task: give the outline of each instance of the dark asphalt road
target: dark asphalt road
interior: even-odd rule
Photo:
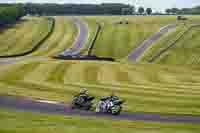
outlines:
[[[0,60],[0,64],[9,64],[14,63],[19,61],[15,59],[10,59],[8,60]]]
[[[76,18],[73,19],[74,23],[79,31],[78,32],[78,36],[76,38],[75,42],[73,44],[71,49],[67,49],[63,52],[60,54],[64,55],[63,54],[67,56],[67,55],[71,55],[75,54],[75,55],[80,53],[81,49],[84,48],[85,44],[86,45],[89,35],[88,26],[83,20]]]
[[[172,24],[168,25],[164,27],[161,28],[159,32],[156,33],[152,36],[146,40],[140,45],[139,46],[139,47],[133,50],[128,56],[128,60],[134,62],[136,62],[144,53],[148,48],[152,46],[154,42],[155,42],[164,34],[170,31],[171,30],[176,28],[176,24]]]
[[[73,47],[74,49],[78,49],[79,50],[83,48],[87,42],[89,36],[88,25],[84,22],[81,20],[76,18],[74,21],[74,22],[78,28],[79,30],[79,35],[77,37],[75,42],[74,43]]]
[[[91,117],[108,118],[116,120],[116,119],[125,120],[129,120],[133,121],[137,120],[153,122],[175,123],[194,124],[200,124],[200,116],[185,116],[165,115],[154,114],[142,113],[122,113],[122,114],[118,116],[114,116],[103,114],[98,114],[94,112],[78,111],[74,111],[70,109],[70,107],[65,105],[61,103],[48,103],[36,100],[35,100],[24,98],[9,96],[1,96],[0,99],[0,107],[4,107],[20,111],[35,112],[52,114],[56,114],[74,116],[74,115],[78,116],[87,117]]]

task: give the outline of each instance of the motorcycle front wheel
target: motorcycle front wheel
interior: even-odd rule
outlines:
[[[112,116],[113,115],[119,115],[121,113],[122,107],[117,105],[115,107],[114,105],[111,109]]]

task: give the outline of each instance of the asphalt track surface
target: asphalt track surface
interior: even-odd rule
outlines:
[[[90,112],[85,111],[71,110],[70,106],[68,106],[62,103],[52,102],[54,101],[37,100],[29,99],[29,98],[9,96],[1,96],[0,99],[0,107],[13,109],[18,111],[33,112],[42,113],[63,115],[70,116],[92,117],[101,118],[107,118],[115,120],[125,120],[136,121],[136,120],[153,122],[172,123],[194,124],[200,124],[200,116],[181,116],[169,115],[165,115],[142,113],[122,113],[118,116],[114,116],[107,114],[102,114],[89,111]]]
[[[156,33],[146,40],[140,45],[139,46],[139,47],[133,50],[128,56],[128,60],[134,62],[135,62],[144,54],[146,50],[154,44],[154,42],[155,42],[166,33],[171,31],[176,28],[176,24],[170,24],[168,25],[163,27]]]
[[[89,35],[88,25],[82,20],[78,19],[76,19],[74,20],[76,25],[79,30],[79,34],[77,38],[76,39],[76,40],[73,45],[75,49],[80,50],[83,48],[84,48],[84,47],[87,42]]]
[[[89,30],[87,23],[80,19],[76,18],[73,19],[75,26],[76,24],[77,29],[79,30],[78,35],[72,46],[71,50],[72,52],[67,51],[71,49],[66,49],[66,52],[73,53],[73,51],[77,53],[80,53],[81,49],[84,48],[88,40],[89,36],[89,32],[88,28]]]

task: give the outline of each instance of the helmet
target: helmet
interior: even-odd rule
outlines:
[[[86,94],[87,93],[87,89],[85,88],[81,88],[80,93],[81,94]]]

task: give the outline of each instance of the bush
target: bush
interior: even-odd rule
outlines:
[[[0,25],[5,25],[9,24],[14,23],[18,20],[23,16],[25,15],[24,7],[22,5],[16,4],[18,5],[0,5]]]

